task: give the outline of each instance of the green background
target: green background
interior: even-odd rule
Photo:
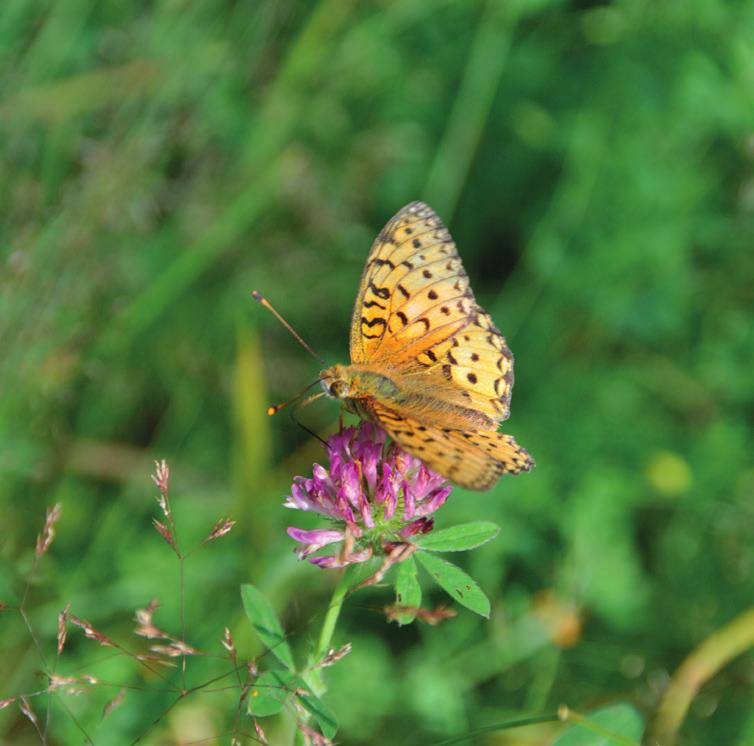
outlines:
[[[350,2],[7,0],[0,9],[0,389],[0,600],[19,605],[47,505],[64,504],[55,543],[33,577],[25,607],[46,661],[53,663],[56,615],[64,605],[131,649],[147,649],[133,634],[133,611],[159,596],[158,627],[180,630],[178,563],[150,523],[158,511],[149,477],[153,458],[168,458],[179,540],[186,549],[199,543],[220,515],[239,521],[231,535],[196,551],[185,565],[186,635],[192,645],[220,657],[223,625],[229,625],[244,656],[262,652],[241,612],[239,584],[252,581],[274,601],[301,661],[313,644],[335,577],[295,559],[285,526],[306,521],[281,507],[293,474],[309,474],[321,447],[284,414],[268,419],[263,409],[314,380],[320,367],[248,294],[262,290],[328,362],[346,362],[349,316],[369,244],[387,219],[413,198],[429,201],[452,230],[477,296],[506,336],[517,360],[510,432],[537,458],[537,469],[480,495],[457,489],[438,516],[438,527],[483,518],[503,527],[498,540],[457,560],[478,580],[494,604],[489,623],[465,611],[441,627],[387,625],[380,609],[393,598],[384,588],[349,599],[335,639],[355,652],[328,672],[328,704],[339,718],[343,743],[429,743],[507,719],[551,713],[563,701],[580,710],[621,701],[634,702],[651,722],[669,677],[691,649],[754,604],[754,251],[754,9],[750,2],[625,0],[609,3],[545,0]],[[59,695],[51,704],[50,744],[83,743],[83,729],[95,744],[215,742],[229,743],[239,692],[228,678],[169,709],[176,696],[143,668],[73,631],[56,670],[67,675],[92,674],[107,682],[78,697]],[[689,745],[754,743],[754,658],[749,653],[730,662],[697,695],[678,741]],[[0,613],[0,699],[44,688],[43,661],[19,613]],[[550,744],[557,728],[549,725],[477,737],[484,744]],[[0,712],[2,744],[40,742],[15,704]],[[337,405],[321,401],[299,413],[305,425],[323,435],[337,427]],[[209,656],[189,662],[188,683],[201,683],[229,666]],[[102,706],[123,685],[131,686],[121,707],[100,723]],[[33,697],[31,703],[43,721],[47,698]],[[548,621],[570,635],[547,637]]]

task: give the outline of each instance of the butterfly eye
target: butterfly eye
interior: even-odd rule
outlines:
[[[347,385],[344,381],[335,379],[330,385],[329,388],[329,393],[332,397],[339,398],[344,398],[347,389]]]

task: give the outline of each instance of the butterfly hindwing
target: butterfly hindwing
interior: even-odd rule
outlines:
[[[512,436],[492,431],[468,431],[445,429],[428,426],[376,402],[371,402],[367,407],[370,418],[376,422],[407,452],[419,458],[430,468],[446,476],[460,486],[476,490],[485,490],[492,486],[502,474],[517,474],[531,469],[535,463],[527,451],[518,445]]]

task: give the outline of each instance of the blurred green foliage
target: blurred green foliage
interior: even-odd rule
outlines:
[[[581,709],[630,700],[651,720],[669,676],[691,649],[754,602],[754,250],[754,8],[750,2],[533,0],[402,2],[7,0],[0,9],[0,186],[1,193],[0,356],[0,600],[18,605],[46,505],[63,502],[57,538],[32,582],[26,606],[47,660],[53,660],[56,614],[64,606],[134,648],[132,611],[159,596],[158,625],[179,630],[178,563],[150,525],[157,508],[148,476],[153,458],[168,458],[181,544],[193,547],[222,514],[240,521],[234,532],[191,556],[186,564],[186,627],[189,642],[218,656],[225,623],[248,655],[256,644],[242,613],[239,585],[251,581],[272,598],[301,657],[309,650],[335,577],[294,560],[281,502],[294,473],[308,473],[320,447],[283,414],[267,420],[264,405],[292,395],[317,375],[317,365],[247,294],[262,289],[326,359],[345,362],[350,311],[369,244],[386,220],[411,199],[424,198],[443,216],[453,233],[479,299],[506,335],[518,361],[511,419],[505,426],[535,455],[538,468],[480,495],[456,491],[440,514],[439,526],[486,518],[502,525],[501,535],[465,562],[494,604],[489,623],[465,611],[439,628],[387,625],[379,607],[391,601],[377,588],[347,604],[335,642],[353,642],[353,653],[329,671],[327,703],[341,721],[343,743],[425,744],[508,719],[551,712],[561,701]],[[92,675],[119,685],[52,701],[50,743],[124,744],[145,733],[143,743],[173,744],[228,733],[239,691],[204,692],[178,705],[143,669],[73,632],[57,672]],[[702,689],[685,721],[681,744],[754,743],[754,657],[736,659]],[[40,689],[41,656],[17,613],[0,614],[0,698]],[[3,744],[38,743],[32,727],[15,705],[0,712]],[[550,725],[480,736],[479,743],[549,744],[558,730]],[[337,425],[335,405],[319,402],[300,414],[307,426],[324,435]],[[133,686],[121,707],[100,724],[101,708],[124,685]],[[200,658],[188,670],[197,681],[215,662]],[[31,700],[44,719],[45,699]]]

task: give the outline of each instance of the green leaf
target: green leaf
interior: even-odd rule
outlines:
[[[626,746],[631,743],[638,746],[643,732],[643,720],[639,712],[629,704],[617,704],[593,711],[586,716],[588,722],[570,726],[558,737],[552,746]]]
[[[296,679],[298,693],[297,697],[302,706],[316,719],[324,736],[329,739],[333,738],[337,732],[338,728],[338,724],[334,715],[325,705],[310,689],[302,679]]]
[[[452,598],[476,613],[488,618],[490,613],[490,603],[485,594],[474,580],[466,573],[456,566],[430,553],[423,551],[419,551],[414,555],[422,566],[427,570],[434,579]]]
[[[294,670],[295,666],[291,650],[287,642],[281,625],[274,610],[269,602],[259,590],[251,584],[241,585],[241,592],[244,609],[255,630],[262,641],[279,660],[290,670]]]
[[[422,592],[417,577],[417,567],[413,557],[409,556],[407,559],[398,564],[395,584],[396,592],[396,604],[401,606],[418,607],[421,605],[422,597]],[[403,625],[410,624],[415,618],[416,614],[407,612],[401,614],[396,617],[399,625]]]
[[[423,535],[416,539],[415,543],[424,550],[440,552],[465,551],[483,545],[497,536],[500,529],[495,523],[483,521],[464,524]]]
[[[263,717],[277,714],[282,708],[287,698],[294,688],[295,675],[289,671],[281,670],[263,672],[257,679],[249,694],[248,705],[248,710],[251,715]]]

